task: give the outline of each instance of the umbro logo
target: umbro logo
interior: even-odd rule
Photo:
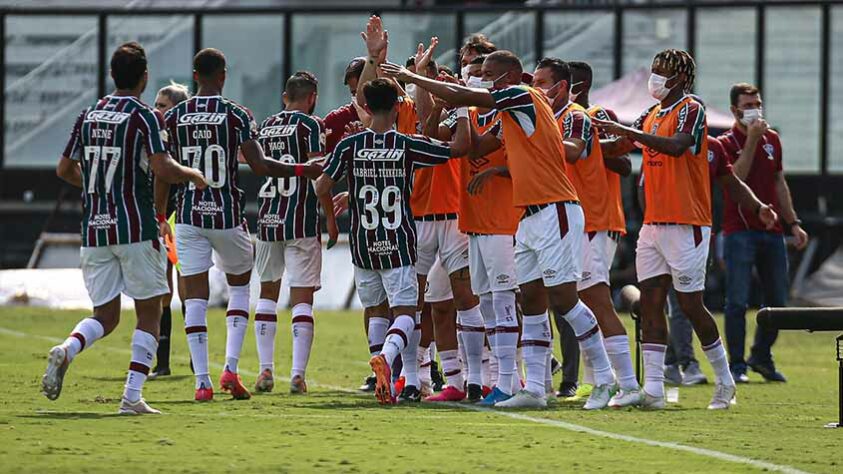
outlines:
[[[690,284],[692,282],[692,278],[689,277],[685,275],[683,275],[678,278],[679,283],[686,286]]]

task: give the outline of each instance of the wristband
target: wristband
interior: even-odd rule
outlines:
[[[156,219],[159,224],[167,222],[167,218],[166,214],[161,213],[157,213],[156,215]]]
[[[293,165],[294,173],[295,177],[301,177],[303,174],[304,170],[304,166],[300,164],[295,164],[297,165]]]
[[[468,107],[458,107],[456,111],[456,116],[459,120],[459,118],[463,118],[468,119],[469,117]]]

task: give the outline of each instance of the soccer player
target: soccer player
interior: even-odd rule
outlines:
[[[138,100],[148,81],[147,61],[144,49],[136,41],[120,45],[111,56],[110,67],[116,90],[84,110],[77,119],[57,168],[58,177],[83,190],[83,206],[81,266],[87,289],[94,307],[93,316],[79,322],[65,342],[50,349],[47,368],[42,380],[42,392],[52,401],[59,397],[68,365],[80,352],[112,332],[119,322],[122,292],[135,300],[137,324],[131,340],[131,360],[119,410],[120,414],[160,414],[142,399],[142,389],[157,349],[162,296],[168,293],[165,253],[159,239],[159,222],[166,207],[168,186],[158,186],[159,182],[179,183],[187,181],[198,190],[206,187],[205,179],[197,171],[177,164],[166,152],[163,115]]]
[[[171,375],[170,363],[170,342],[172,323],[171,303],[173,292],[173,282],[172,278],[173,264],[168,258],[166,272],[169,291],[162,299],[162,313],[160,325],[159,343],[156,358],[156,364],[149,376],[150,380],[163,376]],[[186,86],[172,82],[158,91],[154,104],[155,109],[163,114],[179,103],[190,98],[190,93]],[[175,188],[171,188],[166,211],[168,217],[175,212]],[[177,274],[177,286],[181,294],[183,286]],[[184,306],[182,302],[182,312],[184,315]]]
[[[194,56],[194,79],[199,86],[195,96],[171,109],[166,116],[171,153],[184,163],[203,172],[209,185],[204,191],[185,185],[179,189],[176,226],[177,249],[185,285],[185,328],[196,377],[196,401],[209,401],[214,397],[209,372],[206,314],[209,294],[208,271],[214,263],[225,273],[229,288],[229,299],[226,317],[227,332],[226,361],[219,385],[236,399],[247,399],[251,396],[238,375],[238,363],[248,323],[249,305],[249,287],[253,258],[253,250],[244,215],[244,194],[238,186],[238,154],[242,155],[256,175],[282,178],[304,176],[315,178],[321,170],[319,165],[288,164],[266,158],[257,140],[257,126],[250,111],[221,95],[226,77],[226,62],[222,51],[207,47]]]
[[[582,275],[577,287],[581,299],[593,312],[597,318],[604,340],[604,344],[617,380],[619,390],[608,404],[614,407],[622,407],[636,404],[640,398],[640,389],[633,368],[628,337],[626,331],[615,310],[609,286],[609,273],[620,234],[611,230],[612,207],[617,205],[606,191],[609,187],[606,168],[600,146],[599,134],[593,130],[590,118],[585,108],[570,100],[571,73],[568,64],[556,58],[544,58],[539,63],[534,73],[533,85],[545,92],[555,113],[563,138],[566,161],[566,171],[576,190],[585,216],[585,234],[582,240]]]
[[[395,317],[387,333],[382,352],[371,359],[370,364],[377,377],[376,397],[383,404],[393,404],[390,367],[399,353],[404,361],[406,380],[405,388],[400,397],[401,401],[420,401],[418,373],[407,369],[408,365],[417,366],[416,361],[418,342],[409,343],[417,325],[418,282],[414,266],[416,258],[416,230],[410,207],[409,196],[412,191],[413,173],[416,168],[446,163],[448,158],[464,155],[468,147],[467,120],[463,120],[455,142],[449,145],[423,137],[406,135],[394,130],[398,107],[398,91],[391,80],[377,79],[363,85],[367,112],[372,114],[373,120],[370,128],[342,140],[331,156],[316,186],[317,196],[327,195],[336,182],[346,175],[349,188],[351,220],[350,239],[358,294],[364,307],[375,307],[387,301]]]
[[[342,83],[348,87],[351,98],[350,102],[332,111],[325,116],[324,121],[326,137],[326,152],[331,153],[337,144],[346,134],[346,130],[349,125],[360,120],[360,116],[359,111],[362,110],[356,101],[357,91],[360,76],[363,70],[366,60],[364,57],[357,57],[350,61],[345,70]]]
[[[658,102],[644,112],[631,128],[614,122],[592,119],[601,130],[619,137],[603,148],[611,157],[628,152],[638,143],[643,149],[642,175],[646,205],[643,226],[640,233],[636,253],[636,267],[641,288],[642,346],[645,365],[645,383],[640,402],[643,408],[660,409],[665,406],[664,389],[664,362],[668,331],[664,311],[666,295],[672,280],[680,306],[691,321],[715,373],[716,387],[709,409],[728,409],[736,394],[735,383],[730,373],[725,349],[721,342],[716,323],[702,302],[710,235],[711,211],[706,118],[704,106],[688,93],[694,83],[695,63],[686,51],[669,49],[657,54],[653,60],[648,87],[651,94]],[[725,185],[767,225],[772,225],[777,217],[773,210],[756,199],[738,179],[730,179]]]
[[[546,98],[540,91],[521,84],[523,70],[520,60],[510,51],[498,51],[487,55],[482,67],[483,80],[488,88],[472,88],[430,80],[408,72],[399,66],[388,64],[381,65],[383,72],[425,89],[455,106],[473,106],[497,110],[500,116],[500,124],[484,134],[476,145],[477,154],[484,155],[490,153],[506,142],[507,168],[493,168],[477,175],[474,180],[487,180],[496,175],[512,175],[513,204],[525,210],[516,234],[515,258],[517,278],[522,294],[523,323],[522,342],[527,373],[527,386],[508,400],[495,404],[501,407],[546,407],[545,390],[546,367],[551,345],[551,334],[547,312],[548,306],[564,315],[579,337],[585,354],[593,360],[597,386],[586,404],[591,408],[606,407],[610,398],[609,389],[614,379],[595,317],[578,298],[576,288],[580,275],[580,260],[576,255],[581,247],[584,219],[575,191],[565,174],[564,165],[565,153],[560,132]]]
[[[307,393],[305,373],[311,349],[314,329],[313,310],[313,295],[321,286],[321,262],[322,252],[320,219],[315,192],[310,181],[303,177],[277,178],[268,177],[259,192],[258,232],[256,246],[255,268],[261,279],[260,298],[256,307],[254,328],[260,365],[259,375],[255,385],[256,392],[270,392],[274,385],[274,354],[277,323],[276,307],[284,271],[288,270],[292,316],[293,349],[290,391],[295,394]],[[283,96],[285,110],[266,119],[260,127],[259,140],[265,155],[282,163],[302,164],[325,154],[325,135],[323,122],[312,114],[316,105],[318,81],[312,73],[300,70],[287,80]],[[332,201],[328,198],[323,200],[330,239],[328,245],[333,246],[338,234]]]

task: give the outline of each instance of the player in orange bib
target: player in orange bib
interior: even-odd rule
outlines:
[[[636,405],[640,397],[640,388],[634,372],[627,334],[614,308],[609,287],[609,273],[620,233],[611,230],[611,219],[613,203],[609,194],[607,173],[600,146],[599,135],[592,127],[590,118],[585,109],[570,100],[571,73],[568,64],[556,58],[545,58],[540,61],[534,73],[533,85],[544,91],[554,111],[563,139],[566,155],[566,170],[577,191],[585,216],[585,233],[580,251],[582,262],[582,275],[577,285],[580,298],[595,313],[604,338],[604,344],[617,379],[619,389],[608,404],[614,407]],[[586,358],[585,367],[591,367]]]
[[[481,156],[490,153],[506,142],[507,169],[493,168],[477,175],[475,179],[481,184],[496,174],[504,173],[512,178],[513,204],[525,210],[516,233],[515,257],[517,278],[522,294],[523,326],[522,343],[527,379],[525,388],[508,400],[497,403],[495,407],[546,407],[545,388],[546,370],[552,339],[548,317],[548,305],[565,317],[579,337],[586,356],[593,360],[597,385],[585,408],[601,408],[606,406],[614,379],[596,319],[591,311],[578,299],[576,283],[580,278],[581,260],[577,257],[584,231],[584,217],[575,191],[565,173],[562,138],[546,97],[540,91],[521,84],[523,70],[520,60],[510,51],[498,51],[488,55],[482,66],[483,84],[475,88],[429,80],[394,64],[383,64],[380,69],[389,75],[427,90],[453,106],[466,105],[498,110],[501,123],[482,136],[476,144],[475,152]]]
[[[709,409],[728,409],[735,396],[735,383],[729,370],[726,352],[721,342],[717,325],[702,301],[711,227],[711,204],[706,122],[704,106],[688,93],[693,85],[695,70],[693,58],[685,51],[669,49],[658,53],[653,61],[648,87],[652,96],[659,102],[643,113],[632,128],[610,121],[592,120],[601,130],[620,137],[605,146],[603,151],[613,156],[630,151],[637,143],[643,151],[642,175],[646,205],[643,226],[640,233],[636,253],[636,267],[641,288],[641,314],[643,322],[643,351],[645,366],[645,382],[640,401],[641,407],[656,409],[664,408],[664,363],[667,339],[667,325],[663,309],[671,279],[681,307],[692,323],[706,355],[715,370],[716,388]],[[754,199],[754,208],[763,221],[772,223],[776,220],[775,211]]]

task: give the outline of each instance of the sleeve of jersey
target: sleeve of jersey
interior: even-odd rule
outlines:
[[[451,149],[447,143],[419,135],[413,135],[407,139],[409,157],[413,162],[414,168],[427,167],[445,163],[450,159]]]
[[[343,159],[343,155],[348,147],[342,140],[334,149],[325,165],[323,172],[329,176],[335,182],[340,180],[345,175],[345,163]]]
[[[253,115],[250,110],[249,110],[244,107],[234,108],[233,112],[238,121],[237,129],[241,144],[242,143],[259,138],[258,137],[258,127]]]
[[[535,104],[532,96],[526,86],[511,86],[507,88],[493,91],[491,92],[496,104],[496,110],[508,112],[529,138],[534,133],[537,121]]]
[[[643,112],[633,123],[632,127],[640,131],[644,131],[643,126],[644,128],[644,122],[652,110],[657,104],[655,104]]]
[[[709,140],[708,145],[712,170],[715,178],[719,178],[733,173],[732,165],[727,158],[723,147],[718,140]]]
[[[163,116],[159,110],[145,111],[141,112],[140,117],[145,137],[147,152],[149,154],[163,153],[167,151],[166,142],[165,122]]]
[[[594,117],[600,120],[618,122],[618,118],[614,111],[600,107],[596,111],[594,114]],[[612,139],[616,138],[616,135],[606,133],[601,130],[600,133],[600,137],[607,139]]]
[[[87,109],[79,115],[73,127],[69,138],[64,150],[63,156],[73,160],[80,161],[81,159],[81,129]]]
[[[701,150],[703,141],[706,139],[705,134],[706,123],[705,110],[703,106],[697,102],[692,101],[685,104],[679,112],[679,118],[675,132],[678,134],[683,133],[691,135],[694,140],[694,145],[692,149],[692,154],[698,154]]]
[[[776,133],[771,133],[770,135],[772,143],[774,148],[774,156],[776,168],[777,172],[783,172],[783,150],[779,135]]]
[[[326,137],[324,124],[321,119],[314,119],[302,123],[306,127],[307,133],[307,152],[311,154],[325,154],[326,146]]]

